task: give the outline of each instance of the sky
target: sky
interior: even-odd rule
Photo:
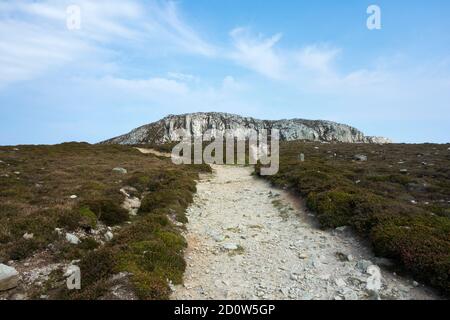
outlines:
[[[128,132],[135,127],[156,121],[169,114],[215,111],[232,113],[264,119],[298,118],[331,120],[355,126],[368,135],[389,137],[396,142],[418,143],[427,142],[450,143],[450,2],[446,0],[370,0],[283,0],[192,0],[174,1],[152,0],[74,0],[10,1],[0,0],[0,145],[35,144],[51,144],[69,141],[83,141],[94,143]],[[381,11],[381,29],[369,30],[367,25],[369,5],[377,5]]]

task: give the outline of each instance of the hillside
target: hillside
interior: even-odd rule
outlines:
[[[34,146],[0,147],[0,266],[6,266],[1,271],[13,268],[19,273],[9,282],[0,281],[0,299],[164,299],[169,297],[170,291],[168,279],[174,283],[181,283],[185,265],[182,252],[186,244],[180,233],[179,222],[186,222],[185,211],[192,200],[199,172],[210,170],[208,166],[175,166],[167,159],[141,153],[130,147],[113,145],[103,146],[73,143],[51,146]],[[65,273],[75,264],[81,268],[82,291],[68,291]]]

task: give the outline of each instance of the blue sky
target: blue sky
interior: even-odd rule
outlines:
[[[325,119],[350,124],[370,135],[387,136],[397,142],[450,142],[450,2],[445,0],[409,1],[321,0],[317,1],[195,0],[174,1],[102,0],[0,1],[0,145],[57,143],[65,141],[85,141],[94,143],[126,132],[140,125],[160,119],[166,115],[199,111],[221,111],[268,119],[294,118]],[[375,4],[381,8],[382,30],[367,30],[367,6]],[[69,5],[77,5],[81,10],[81,30],[69,30],[66,26],[68,16],[66,10]]]

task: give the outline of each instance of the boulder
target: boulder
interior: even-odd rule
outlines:
[[[139,198],[135,197],[126,197],[122,206],[122,207],[128,211],[131,216],[136,216],[138,213],[139,209],[141,205],[141,201]]]
[[[107,231],[104,236],[106,240],[107,242],[108,240],[108,242],[113,240],[114,236],[112,232],[111,231]]]
[[[66,240],[70,243],[76,245],[80,243],[80,239],[75,235],[70,233],[66,233]]]
[[[34,234],[25,233],[23,236],[23,237],[25,240],[29,240],[33,239],[34,235]]]
[[[127,170],[123,168],[119,167],[117,167],[113,169],[113,171],[121,174],[127,174]]]
[[[358,154],[353,157],[355,159],[353,160],[364,162],[368,160],[368,157],[366,155]]]
[[[0,291],[4,291],[12,289],[18,286],[19,276],[19,274],[15,268],[2,264],[0,264]]]

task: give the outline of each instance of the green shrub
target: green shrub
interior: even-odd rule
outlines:
[[[87,253],[85,257],[81,261],[79,266],[81,271],[82,280],[82,284],[85,288],[92,284],[109,278],[114,272],[116,264],[116,253],[108,247],[106,247],[98,250]]]
[[[94,229],[97,227],[97,218],[96,214],[92,211],[91,211],[89,207],[84,206],[79,209],[79,212],[82,218],[80,223],[82,226]]]
[[[114,226],[129,220],[129,213],[125,209],[121,207],[121,204],[113,200],[106,198],[99,198],[86,201],[84,204],[87,207],[94,213],[99,220],[110,226]]]
[[[410,217],[400,216],[393,217],[388,216],[380,223],[374,227],[371,233],[371,237],[375,251],[378,255],[392,258],[397,260],[408,270],[412,272],[416,278],[428,282],[436,287],[440,288],[449,295],[450,293],[450,221],[446,218],[423,215]]]
[[[42,243],[34,239],[28,240],[22,239],[15,241],[14,245],[9,245],[7,251],[7,260],[20,260],[25,259],[29,257],[37,251],[35,250],[37,250],[42,247]]]

